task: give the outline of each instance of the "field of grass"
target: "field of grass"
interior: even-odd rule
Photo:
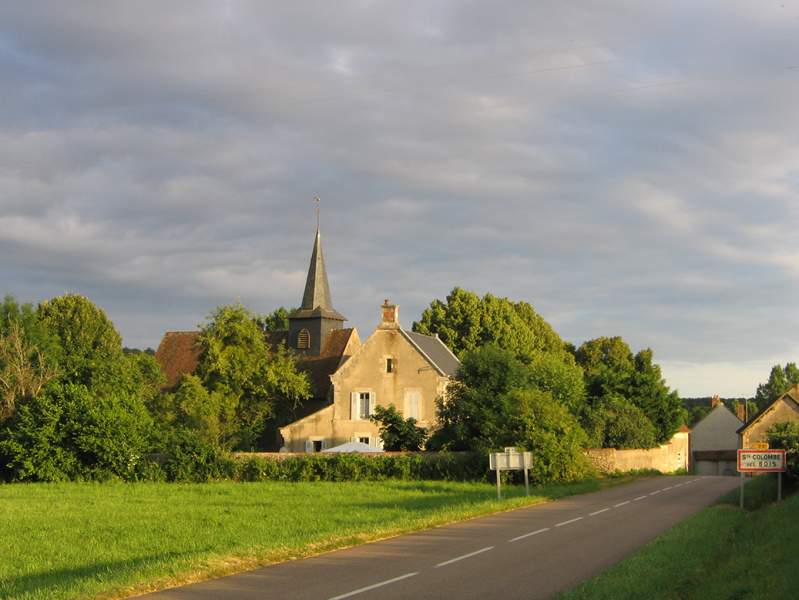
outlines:
[[[646,599],[690,599],[703,600],[796,598],[799,594],[799,570],[796,565],[799,548],[799,493],[778,504],[770,504],[776,497],[774,477],[756,477],[748,484],[745,495],[747,511],[738,510],[738,490],[729,493],[716,505],[705,510],[661,535],[631,557],[591,580],[560,596],[560,600]]]
[[[626,480],[614,479],[535,487],[530,498],[523,497],[523,488],[508,486],[508,498],[497,503],[494,487],[488,484],[437,482],[282,483],[134,484],[24,484],[0,485],[0,598],[50,599],[118,597],[239,571],[261,564],[295,558],[506,509],[590,491]]]

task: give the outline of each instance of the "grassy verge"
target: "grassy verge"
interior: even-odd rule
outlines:
[[[799,589],[799,570],[794,567],[799,546],[799,495],[795,495],[778,504],[768,504],[776,497],[774,477],[759,477],[752,480],[746,487],[747,511],[738,510],[738,489],[724,496],[718,504],[703,511],[661,535],[631,557],[613,567],[601,575],[560,596],[560,600],[645,598],[650,599],[767,599],[796,597]]]
[[[17,484],[0,486],[0,598],[51,599],[119,597],[243,570],[261,564],[291,559],[502,510],[595,490],[626,481],[629,477],[536,487],[528,499],[517,485],[505,488],[508,498],[500,503],[495,500],[495,489],[489,484],[437,482],[284,483],[142,484]]]

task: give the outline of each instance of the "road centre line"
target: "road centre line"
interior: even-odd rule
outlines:
[[[672,489],[673,487],[674,486],[669,486],[661,489],[663,490],[661,491],[666,491]]]
[[[494,545],[489,547],[486,547],[471,553],[466,554],[435,565],[435,568],[439,568],[456,562],[494,549]],[[330,600],[335,600],[334,598]]]
[[[645,494],[644,496],[640,496],[635,498],[633,501],[637,501],[645,499],[647,497]]]
[[[413,572],[368,586],[340,595],[331,598],[328,600],[341,600],[381,587],[406,579],[418,575],[420,572]]]
[[[585,517],[580,516],[557,524],[553,527],[559,527],[567,525],[580,520],[584,518]]]
[[[609,507],[590,513],[589,512],[589,516],[595,516],[597,515],[605,512],[611,510]]]
[[[614,508],[620,507],[630,503],[630,501],[628,500],[614,505]]]
[[[543,528],[526,534],[521,535],[517,537],[510,539],[509,542],[513,542],[545,532],[551,530],[548,526],[547,528]]]
[[[681,483],[678,483],[680,484],[676,484],[672,487],[676,488],[681,486],[685,484]]]
[[[648,494],[651,496],[661,493],[661,490],[657,490],[650,493]]]

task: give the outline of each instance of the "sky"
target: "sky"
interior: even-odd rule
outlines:
[[[620,334],[634,350],[651,347],[669,385],[685,396],[752,396],[773,364],[799,360],[799,5],[795,2],[539,2],[425,1],[191,2],[7,2],[0,7],[0,292],[33,303],[70,291],[85,294],[108,313],[129,347],[156,347],[165,330],[195,329],[217,305],[240,301],[256,313],[300,304],[316,227],[313,197],[321,196],[322,237],[334,304],[365,337],[375,328],[384,297],[398,303],[407,328],[433,299],[443,299],[455,286],[529,302],[569,342]]]

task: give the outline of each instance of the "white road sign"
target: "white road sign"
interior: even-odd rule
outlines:
[[[784,472],[786,469],[786,457],[785,450],[779,450],[738,449],[738,472]]]

